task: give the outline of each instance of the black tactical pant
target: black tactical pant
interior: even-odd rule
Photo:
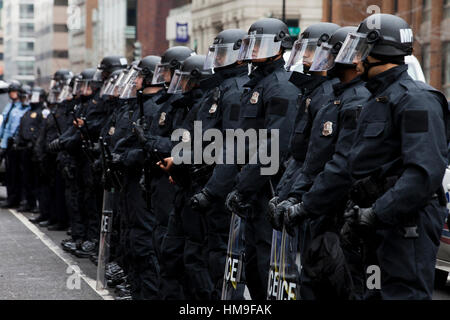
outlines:
[[[100,216],[101,212],[98,207],[97,190],[100,187],[95,185],[92,169],[89,161],[84,157],[77,159],[76,174],[76,184],[70,191],[71,204],[73,210],[72,225],[72,236],[74,240],[98,240],[99,234]]]
[[[268,202],[271,196],[269,192],[261,191],[254,200],[252,208],[253,214],[245,220],[245,278],[252,300],[265,300],[267,293],[268,276],[270,263],[271,244],[272,236],[272,227],[268,219]]]
[[[141,170],[128,170],[125,176],[124,183],[124,190],[127,201],[127,207],[130,225],[129,234],[130,256],[131,257],[129,274],[132,296],[136,300],[153,300],[158,299],[159,277],[159,265],[157,261],[153,243],[153,232],[155,224],[155,219],[147,208],[147,204],[144,197],[143,191],[140,185]]]
[[[227,256],[228,241],[231,218],[231,214],[226,209],[224,204],[225,200],[220,200],[213,203],[211,208],[206,212],[207,235],[206,233],[207,241],[207,257],[209,274],[213,285],[213,291],[211,294],[211,300],[220,300],[222,291],[225,265]]]
[[[33,160],[33,154],[32,150],[25,149],[20,152],[21,156],[22,183],[24,192],[24,196],[28,207],[32,209],[36,207],[37,193],[38,184],[37,177],[38,177],[36,164]]]
[[[65,193],[65,183],[61,173],[55,166],[55,170],[51,173],[54,177],[50,186],[51,208],[51,213],[50,220],[51,224],[55,224],[61,227],[68,227],[68,216],[66,208]]]
[[[10,149],[6,151],[5,162],[6,176],[7,198],[8,204],[18,206],[22,199],[22,187],[21,180],[22,174],[20,166],[21,156],[21,151]]]

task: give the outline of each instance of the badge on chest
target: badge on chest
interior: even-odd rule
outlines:
[[[111,137],[112,136],[115,134],[115,127],[113,126],[111,127],[110,128],[108,133]]]
[[[166,112],[162,112],[160,116],[159,123],[160,126],[164,126],[165,125],[166,117]]]
[[[259,100],[259,96],[260,96],[259,92],[255,91],[252,96],[250,100],[250,103],[253,104],[257,104]]]
[[[37,113],[36,112],[32,112],[30,115],[30,118],[35,119],[37,117]]]
[[[328,121],[323,124],[322,136],[330,136],[333,132],[333,123],[330,121]]]

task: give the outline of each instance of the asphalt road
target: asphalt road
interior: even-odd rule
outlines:
[[[0,300],[89,300],[110,299],[109,292],[104,291],[98,292],[95,289],[96,267],[87,259],[77,259],[61,250],[59,244],[62,239],[67,238],[66,232],[50,232],[28,222],[28,214],[20,214],[10,210],[0,210]]]
[[[99,291],[95,290],[96,267],[87,259],[78,259],[63,251],[60,247],[61,240],[67,238],[66,232],[52,232],[34,225],[27,220],[32,214],[20,214],[13,210],[6,210],[0,209],[0,300],[90,300],[113,299],[113,293],[107,290]],[[450,280],[445,289],[435,290],[433,300],[450,300]]]

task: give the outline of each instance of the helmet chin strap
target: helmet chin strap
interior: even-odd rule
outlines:
[[[400,65],[405,64],[403,56],[397,57],[399,56],[394,57],[380,56],[373,54],[372,56],[381,61],[372,63],[369,62],[367,57],[363,60],[362,61],[364,68],[364,72],[362,76],[361,76],[364,81],[368,81],[368,74],[370,69],[377,66],[389,64],[389,63],[396,64]]]

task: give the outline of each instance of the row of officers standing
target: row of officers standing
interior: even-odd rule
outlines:
[[[326,299],[432,299],[436,257],[442,229],[447,218],[446,199],[441,183],[448,163],[448,105],[444,95],[427,84],[415,81],[408,75],[404,57],[412,54],[413,36],[410,26],[400,17],[375,13],[356,27],[320,23],[309,26],[293,44],[286,23],[268,17],[255,22],[247,32],[234,28],[217,34],[207,56],[198,55],[186,47],[170,47],[161,57],[149,56],[128,66],[125,58],[117,56],[104,57],[97,69],[87,69],[75,76],[68,70],[59,70],[54,76],[48,96],[39,88],[28,89],[13,81],[9,88],[11,102],[4,111],[0,132],[2,156],[6,159],[8,200],[3,207],[15,207],[25,199],[25,210],[34,210],[39,202],[39,216],[32,221],[53,230],[69,230],[70,238],[61,242],[62,248],[80,258],[89,258],[99,266],[99,277],[116,290],[117,299],[190,299],[194,300],[243,299],[245,285],[253,301],[284,297],[275,291],[290,290],[283,299],[321,300]],[[252,146],[245,139],[246,163],[178,163],[171,153],[178,142],[172,139],[173,131],[182,129],[182,143],[208,145],[194,136],[194,123],[201,120],[203,133],[212,128],[225,133],[230,130],[268,130],[267,140],[258,140],[256,150],[278,146],[279,169],[275,175],[263,175],[263,161],[250,162]],[[287,63],[283,58],[285,51],[293,49]]]

